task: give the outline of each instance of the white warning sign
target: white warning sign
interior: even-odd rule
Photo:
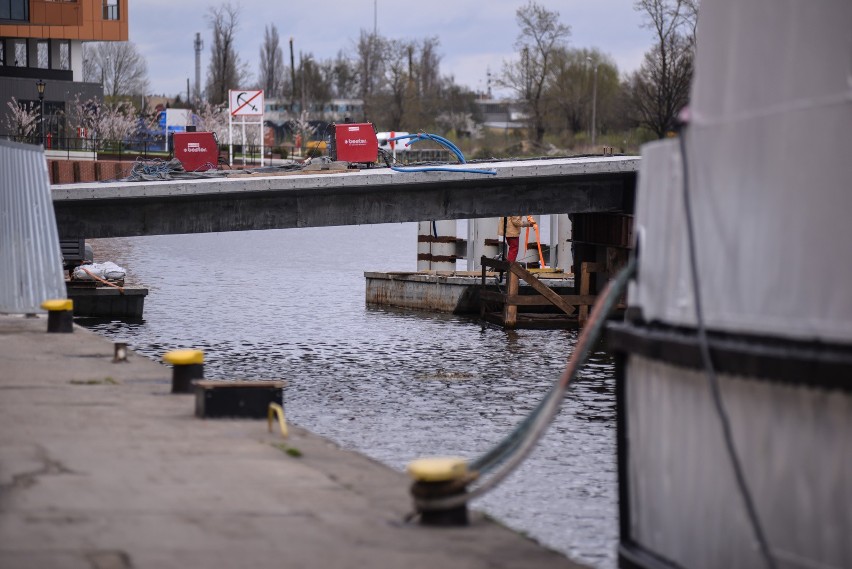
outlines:
[[[263,115],[264,107],[263,90],[229,90],[229,108],[231,116],[258,116]]]

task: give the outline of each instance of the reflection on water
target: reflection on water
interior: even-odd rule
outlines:
[[[562,370],[577,338],[576,331],[505,331],[466,317],[364,306],[364,270],[414,270],[416,262],[416,224],[386,225],[116,239],[95,241],[96,261],[111,260],[128,269],[130,279],[149,288],[143,323],[90,323],[93,329],[116,340],[127,341],[136,351],[158,359],[169,349],[191,347],[206,351],[206,377],[286,379],[285,404],[290,421],[401,470],[413,458],[429,455],[479,456],[516,425],[541,399]],[[570,557],[600,567],[615,567],[616,519],[615,418],[613,363],[605,352],[597,351],[566,399],[562,412],[532,456],[502,486],[473,505]]]

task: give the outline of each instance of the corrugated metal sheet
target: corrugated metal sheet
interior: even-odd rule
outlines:
[[[40,305],[43,300],[54,298],[66,298],[66,294],[57,227],[50,193],[47,166],[42,147],[22,144],[0,140],[0,313],[32,313],[41,311]]]

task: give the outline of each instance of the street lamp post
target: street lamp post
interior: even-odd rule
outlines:
[[[45,142],[44,107],[44,93],[46,84],[43,80],[39,79],[36,84],[40,103],[41,142],[43,146]]]
[[[597,62],[593,62],[592,57],[587,57],[587,61],[594,63],[593,82],[593,90],[592,113],[591,141],[593,148],[596,144],[596,101],[597,79],[597,74],[598,66]]]

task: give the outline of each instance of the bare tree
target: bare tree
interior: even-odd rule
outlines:
[[[677,113],[687,104],[693,68],[695,37],[688,34],[695,31],[694,23],[697,13],[691,21],[689,8],[685,6],[684,0],[637,0],[635,7],[646,14],[645,26],[653,30],[655,35],[655,44],[645,56],[642,67],[630,77],[631,105],[638,123],[648,128],[661,138],[674,128]],[[682,31],[685,25],[688,31],[685,35]]]
[[[439,39],[435,37],[427,37],[413,45],[417,56],[412,58],[409,64],[413,90],[414,103],[406,123],[421,126],[433,122],[436,116],[443,110],[442,91],[442,82],[440,74],[440,65],[441,57],[438,53]]]
[[[331,99],[332,87],[333,63],[329,62],[317,62],[311,54],[300,54],[298,70],[296,74],[297,92],[302,103],[302,111],[308,111],[311,106],[319,110]]]
[[[562,49],[556,51],[552,61],[551,74],[545,94],[548,101],[547,107],[552,120],[547,121],[561,131],[575,133],[590,129],[593,99],[596,95],[597,121],[597,128],[604,130],[611,115],[610,108],[620,88],[617,66],[611,58],[597,50],[581,49]],[[595,89],[594,69],[597,68],[597,84]]]
[[[91,82],[102,82],[105,96],[114,97],[145,94],[148,88],[148,77],[147,62],[132,42],[100,42],[91,44],[84,44],[84,80]]]
[[[358,94],[358,87],[357,70],[355,64],[351,63],[347,56],[341,51],[339,51],[333,63],[333,93],[340,98],[355,98]]]
[[[236,53],[235,38],[239,23],[239,9],[227,1],[217,7],[209,8],[207,18],[213,34],[213,38],[210,63],[208,68],[207,91],[209,101],[214,104],[219,104],[227,101],[229,89],[239,88],[241,83],[248,80],[249,72]]]
[[[365,106],[372,109],[371,120],[382,125],[384,129],[418,128],[434,122],[436,116],[444,110],[441,98],[443,84],[440,74],[440,57],[437,51],[438,39],[434,37],[418,40],[401,40],[376,37],[374,54],[381,58],[381,62],[372,91],[364,96]]]
[[[527,103],[534,139],[538,143],[542,142],[545,131],[546,100],[544,94],[554,53],[564,46],[570,34],[570,26],[560,23],[558,12],[549,10],[531,0],[527,5],[517,9],[516,18],[520,31],[515,43],[520,55],[520,60],[511,62],[504,62],[503,75],[499,83],[513,90]]]
[[[356,66],[359,79],[359,97],[364,100],[364,111],[366,120],[372,120],[373,106],[371,99],[373,94],[378,92],[380,83],[384,70],[384,54],[386,50],[386,41],[376,34],[361,30],[360,36],[356,46]]]
[[[403,119],[410,110],[417,96],[413,72],[413,52],[415,47],[412,43],[401,40],[388,40],[386,44],[385,59],[385,70],[382,97],[385,121],[382,126],[386,130],[397,130],[401,128]]]
[[[418,96],[425,98],[431,98],[436,96],[439,92],[441,86],[440,71],[440,63],[441,57],[437,51],[439,44],[439,40],[436,36],[422,39],[418,44],[419,55],[416,68],[416,74],[418,89]]]
[[[451,75],[441,79],[441,83],[435,111],[434,123],[445,135],[454,130],[456,135],[461,136],[467,134],[472,135],[476,129],[476,124],[482,122],[481,108],[476,103],[476,93],[466,87],[457,85]]]
[[[693,49],[697,49],[697,29],[700,0],[683,0],[683,25],[684,33],[691,44]]]
[[[260,62],[259,85],[265,92],[266,96],[273,98],[281,97],[283,93],[283,87],[285,74],[284,57],[277,28],[275,24],[265,27],[264,40],[260,50]]]

